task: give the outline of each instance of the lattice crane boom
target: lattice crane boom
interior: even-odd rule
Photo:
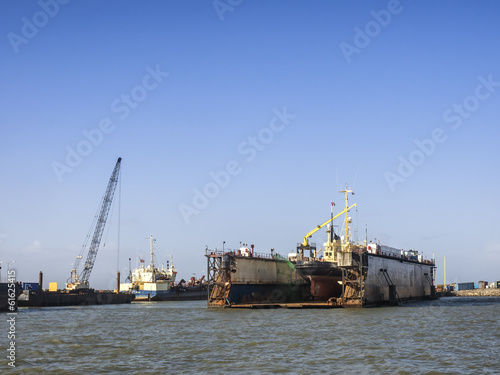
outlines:
[[[77,273],[77,265],[82,256],[80,255],[77,259],[74,269],[72,270],[70,279],[68,280],[67,289],[74,289],[89,288],[89,284],[88,281],[93,268],[104,230],[115,192],[118,180],[122,158],[118,158],[110,179],[108,183],[106,191],[101,204],[92,239],[84,266],[84,268],[79,276]]]

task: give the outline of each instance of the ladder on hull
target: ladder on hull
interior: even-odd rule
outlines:
[[[387,271],[387,269],[380,269],[380,271],[383,275],[389,287],[389,304],[392,305],[398,305],[402,302],[398,294],[396,289],[396,285],[394,285]]]

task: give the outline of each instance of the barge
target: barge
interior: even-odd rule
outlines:
[[[69,289],[57,290],[57,283],[50,283],[49,291],[42,289],[43,281],[43,273],[40,271],[38,283],[22,283],[25,287],[21,294],[17,297],[17,303],[19,307],[44,307],[67,306],[93,305],[114,304],[123,304],[132,302],[136,296],[130,293],[120,293],[115,291],[101,290],[97,290],[90,288],[81,288],[70,290]],[[56,284],[55,289],[52,289],[52,284]]]
[[[114,304],[123,304],[132,302],[135,297],[132,293],[117,293],[113,291],[97,291],[93,289],[85,289],[87,290],[70,291],[41,291],[37,292],[29,291],[24,291],[18,298],[18,307],[43,307],[66,306],[95,305]]]

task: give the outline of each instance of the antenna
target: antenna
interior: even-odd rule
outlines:
[[[357,176],[361,166],[361,163],[358,167],[357,171],[356,172],[352,186],[352,189],[354,189],[355,182],[357,178]]]
[[[334,234],[333,217],[333,209],[334,203],[332,199],[331,204],[331,224],[330,239],[329,243],[333,243],[334,237],[333,232]]]
[[[339,188],[339,186],[338,179],[339,181],[338,176],[338,168],[336,171],[336,181],[337,191]]]

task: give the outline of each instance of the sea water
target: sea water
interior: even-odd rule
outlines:
[[[20,308],[16,317],[15,368],[9,367],[7,355],[1,355],[0,374],[123,374],[127,373],[148,374],[356,374],[500,374],[500,325],[499,321],[500,298],[482,297],[478,298],[448,297],[435,301],[410,303],[399,306],[363,309],[230,309],[206,308],[206,301],[134,303],[123,305],[37,308]],[[8,316],[4,313],[2,317],[2,353],[8,354]]]

